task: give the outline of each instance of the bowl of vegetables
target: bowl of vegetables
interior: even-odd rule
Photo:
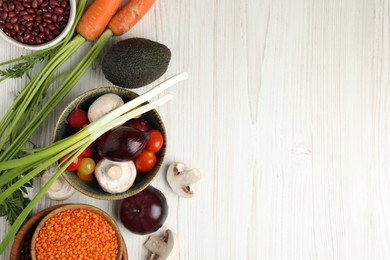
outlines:
[[[98,135],[93,143],[87,146],[70,164],[62,175],[69,184],[81,193],[97,199],[108,200],[117,200],[129,197],[138,193],[147,187],[157,175],[165,157],[166,149],[166,131],[162,120],[156,110],[151,110],[145,113],[140,114],[113,129]],[[82,94],[69,103],[59,117],[54,132],[54,141],[61,141],[83,130],[86,126],[93,127],[95,122],[100,121],[111,112],[138,97],[136,93],[124,88],[113,86],[94,88]],[[58,165],[69,163],[71,155],[65,155],[59,160]]]
[[[85,204],[69,204],[58,207],[47,214],[38,224],[32,236],[31,243],[31,259],[79,259],[83,257],[90,259],[114,259],[121,260],[123,255],[124,247],[120,230],[115,221],[108,213],[96,207]]]
[[[30,1],[0,1],[0,34],[5,40],[14,45],[25,49],[37,51],[48,48],[60,42],[67,35],[74,23],[76,14],[76,0],[32,0]]]

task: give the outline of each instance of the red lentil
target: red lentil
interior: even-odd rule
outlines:
[[[99,259],[106,260],[116,259],[118,252],[118,241],[114,230],[110,224],[100,215],[89,210],[81,209],[70,209],[56,214],[47,220],[37,237],[35,249],[38,260],[55,259]]]

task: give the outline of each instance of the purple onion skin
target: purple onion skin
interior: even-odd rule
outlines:
[[[167,201],[163,193],[157,189],[151,186],[149,186],[142,191],[130,197],[123,199],[120,205],[119,212],[119,216],[124,226],[133,233],[142,235],[149,234],[156,231],[162,227],[168,215],[168,206]]]
[[[120,162],[129,161],[134,159],[139,156],[142,151],[145,147],[150,137],[148,133],[138,130],[134,128],[125,126],[121,126],[113,131],[109,134],[104,142],[100,145],[98,150],[101,157],[114,161]]]

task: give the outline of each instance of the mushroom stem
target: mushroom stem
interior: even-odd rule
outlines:
[[[111,167],[110,167],[107,172],[107,174],[109,177],[109,178],[114,180],[118,179],[122,176],[123,172],[120,166],[115,165]]]

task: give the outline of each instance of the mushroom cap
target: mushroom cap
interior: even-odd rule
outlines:
[[[59,176],[58,178],[49,189],[46,194],[47,197],[53,200],[60,201],[65,200],[71,197],[73,194],[75,190],[62,176]],[[43,187],[54,175],[54,167],[50,167],[46,169],[41,177],[40,182],[41,187]]]
[[[90,106],[88,110],[88,118],[90,122],[93,122],[97,120],[106,114],[119,107],[123,105],[124,103],[123,99],[118,95],[113,93],[108,93],[101,96],[94,101]]]
[[[123,162],[117,162],[109,160],[105,158],[97,163],[95,170],[95,175],[98,182],[102,189],[107,192],[112,194],[119,193],[126,191],[131,187],[135,180],[137,171],[133,161]]]

